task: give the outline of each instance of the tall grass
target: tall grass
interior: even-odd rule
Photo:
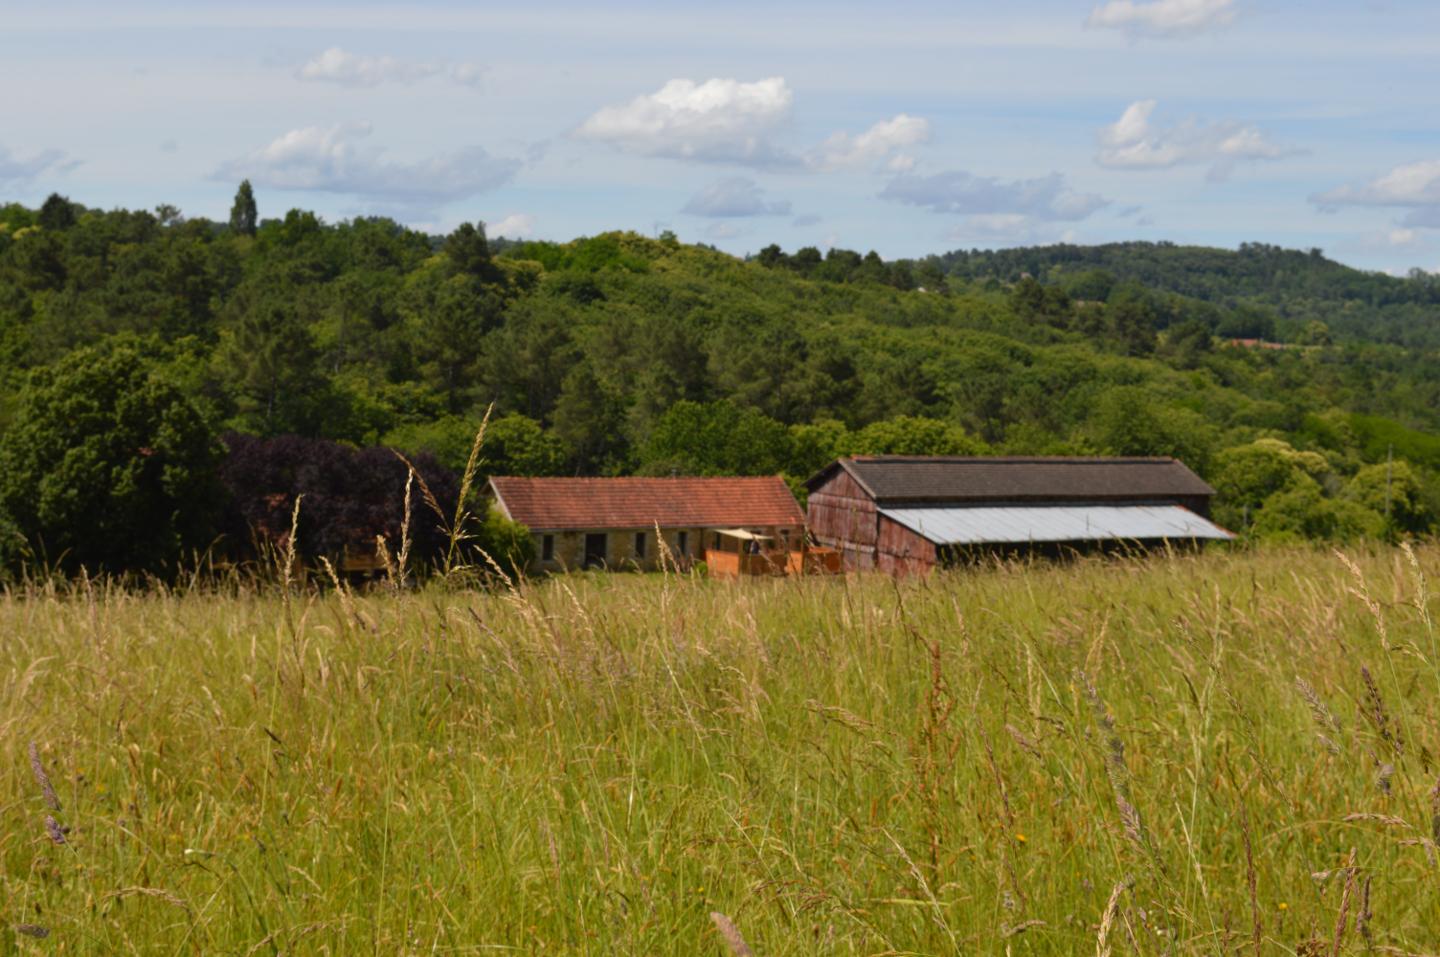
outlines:
[[[1435,577],[1440,548],[1346,555],[1307,550],[998,568],[898,582],[877,578],[720,582],[674,575],[577,575],[500,592],[202,589],[137,593],[95,582],[41,585],[0,595],[0,815],[0,952],[231,954],[562,953],[627,954],[1399,954],[1440,952],[1440,650],[1424,576]]]

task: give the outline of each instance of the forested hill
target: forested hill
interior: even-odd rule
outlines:
[[[1272,307],[1276,321],[1270,333],[1282,337],[1301,337],[1309,321],[1325,322],[1333,334],[1367,340],[1433,347],[1440,344],[1440,275],[1415,269],[1407,279],[1357,270],[1326,258],[1319,249],[1299,251],[1258,243],[1244,243],[1236,250],[1146,242],[1127,242],[1088,246],[1066,244],[999,250],[958,250],[931,258],[946,274],[971,280],[1017,281],[1024,275],[1059,284],[1080,299],[1104,299],[1114,280],[1140,282],[1148,287],[1230,307],[1247,303]]]
[[[476,424],[493,402],[485,470],[537,474],[782,473],[797,481],[840,453],[1176,454],[1219,488],[1218,518],[1260,536],[1341,538],[1429,530],[1440,503],[1440,365],[1431,279],[1397,280],[1352,272],[1312,254],[1250,249],[1237,253],[1135,244],[1083,249],[1063,247],[889,262],[853,251],[767,248],[750,262],[675,240],[615,232],[568,242],[489,243],[482,225],[432,237],[379,218],[328,224],[300,209],[264,222],[243,190],[229,224],[182,218],[175,209],[97,211],[55,196],[40,209],[0,206],[0,566],[21,542],[73,549],[126,539],[126,520],[177,550],[209,542],[191,500],[211,495],[207,477],[312,474],[255,462],[273,447],[219,435],[288,436],[430,453],[452,468],[463,465]],[[1277,339],[1285,348],[1233,346],[1231,338]],[[1233,290],[1220,289],[1226,263],[1238,264]],[[256,496],[252,477],[223,494]],[[244,470],[221,467],[243,448]],[[286,455],[312,454],[292,441]]]

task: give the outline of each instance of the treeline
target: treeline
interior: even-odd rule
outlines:
[[[494,405],[480,468],[483,474],[783,473],[796,484],[834,455],[860,452],[1178,455],[1221,488],[1221,520],[1255,534],[1341,537],[1425,531],[1440,508],[1440,368],[1432,348],[1406,347],[1315,317],[1272,287],[1261,297],[1202,297],[1183,282],[1145,282],[1109,261],[965,267],[967,253],[902,264],[845,250],[765,250],[750,263],[674,240],[613,233],[566,242],[491,243],[479,223],[434,238],[380,218],[328,224],[300,209],[264,220],[243,188],[228,223],[185,219],[176,209],[98,211],[54,196],[40,209],[0,206],[0,543],[0,549],[75,562],[95,536],[126,537],[103,521],[145,524],[131,551],[105,556],[105,567],[157,567],[188,550],[276,524],[254,511],[261,496],[282,514],[302,491],[301,468],[276,468],[224,487],[238,437],[311,439],[300,458],[373,448],[428,455],[453,477],[465,464],[479,419]],[[384,522],[346,518],[356,537],[395,534],[394,514]],[[1373,307],[1323,288],[1315,301],[1338,313]],[[1285,253],[1323,273],[1352,272],[1311,254]],[[406,468],[389,466],[385,496],[401,499]],[[73,394],[113,399],[54,417]],[[1433,310],[1411,322],[1404,335],[1423,339],[1435,325]],[[1208,272],[1174,247],[1176,276]],[[1281,350],[1230,345],[1247,338],[1284,340]],[[1369,466],[1385,465],[1385,493],[1376,499]],[[1146,246],[1135,255],[1164,260],[1166,248]],[[103,377],[75,381],[84,368],[105,368]],[[388,452],[348,466],[370,471]]]

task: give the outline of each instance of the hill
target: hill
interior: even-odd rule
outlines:
[[[798,480],[837,454],[867,451],[1162,454],[1182,457],[1221,489],[1220,517],[1237,528],[1280,537],[1344,537],[1426,530],[1440,507],[1440,378],[1432,281],[1360,274],[1313,254],[1249,246],[1236,253],[1148,244],[957,253],[920,262],[885,262],[871,252],[766,249],[752,262],[675,241],[615,232],[565,243],[523,242],[492,249],[481,226],[434,238],[377,218],[327,224],[299,209],[247,229],[182,218],[174,211],[98,211],[53,196],[41,210],[0,206],[0,449],[18,444],[20,418],[44,417],[30,373],[125,350],[184,396],[214,432],[301,436],[433,452],[453,467],[464,463],[475,424],[494,402],[486,469],[526,473],[783,473]],[[0,485],[0,511],[15,515],[42,477]],[[1277,339],[1294,348],[1258,349],[1227,344],[1237,337]]]

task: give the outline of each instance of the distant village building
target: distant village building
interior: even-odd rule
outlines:
[[[493,477],[488,486],[499,512],[529,528],[535,541],[531,572],[571,570],[593,567],[653,569],[659,567],[662,553],[656,530],[672,560],[683,568],[698,559],[708,560],[713,571],[732,574],[785,573],[791,555],[804,550],[804,514],[782,478],[770,477],[576,478]]]
[[[1118,542],[1133,543],[1186,542],[1234,537],[1206,519],[1214,490],[1180,461],[1170,458],[943,457],[874,456],[838,459],[808,481],[808,531],[815,541],[838,550],[845,570],[876,569],[893,573],[920,572],[978,552],[1036,549],[1051,550]]]

